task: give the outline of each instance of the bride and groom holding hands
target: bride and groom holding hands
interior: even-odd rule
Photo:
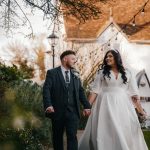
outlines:
[[[43,88],[43,101],[45,113],[47,117],[51,118],[52,126],[52,136],[53,146],[54,150],[64,150],[63,141],[63,137],[64,131],[66,131],[67,141],[67,150],[148,150],[147,146],[145,142],[135,110],[134,106],[135,104],[138,110],[145,118],[146,115],[142,108],[140,104],[136,82],[134,77],[129,70],[124,68],[120,54],[117,50],[110,50],[106,53],[101,66],[97,72],[95,79],[91,87],[91,90],[87,100],[79,77],[76,76],[71,68],[75,65],[76,60],[75,51],[67,50],[62,53],[60,57],[61,62],[61,66],[55,68],[47,71],[45,82]],[[84,132],[79,140],[79,145],[77,139],[77,133],[78,125],[80,117],[80,102],[84,108],[82,113],[86,116],[89,116]]]

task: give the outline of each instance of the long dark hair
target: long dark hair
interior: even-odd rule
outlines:
[[[127,79],[125,69],[122,63],[122,61],[120,53],[116,50],[109,50],[105,55],[102,63],[99,70],[103,70],[103,75],[105,76],[103,76],[105,80],[105,77],[111,78],[110,75],[111,66],[107,65],[106,59],[109,52],[110,53],[113,55],[113,56],[117,66],[118,71],[121,73],[121,76],[123,80],[123,83],[126,84],[127,83]]]

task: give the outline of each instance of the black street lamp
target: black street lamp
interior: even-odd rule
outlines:
[[[52,34],[47,37],[48,40],[50,45],[51,45],[52,52],[53,62],[53,69],[55,66],[55,50],[54,46],[55,48],[56,39],[58,39],[58,38],[55,34],[53,30]]]

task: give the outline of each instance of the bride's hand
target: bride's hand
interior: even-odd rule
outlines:
[[[137,110],[141,115],[146,116],[147,115],[143,108],[142,108],[139,96],[135,95],[136,96],[132,96],[132,100],[134,104],[137,109]]]
[[[142,117],[145,119],[148,119],[148,116],[146,112],[144,110],[144,113],[142,113]]]
[[[143,121],[146,121],[148,118],[148,116],[144,114],[141,116],[141,117]]]

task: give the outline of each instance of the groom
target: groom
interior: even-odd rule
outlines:
[[[84,108],[83,113],[87,117],[90,113],[90,109],[91,107],[89,103],[86,98],[80,79],[75,75],[74,74],[71,68],[73,67],[76,61],[75,51],[67,50],[62,53],[60,57],[61,62],[61,66],[58,67],[47,71],[46,79],[43,88],[43,101],[46,114],[47,117],[51,118],[52,124],[52,128],[53,144],[54,150],[63,150],[63,136],[64,130],[66,131],[67,139],[67,150],[77,150],[78,148],[77,135],[76,137],[77,132],[78,124],[80,116],[80,102],[81,102]]]

